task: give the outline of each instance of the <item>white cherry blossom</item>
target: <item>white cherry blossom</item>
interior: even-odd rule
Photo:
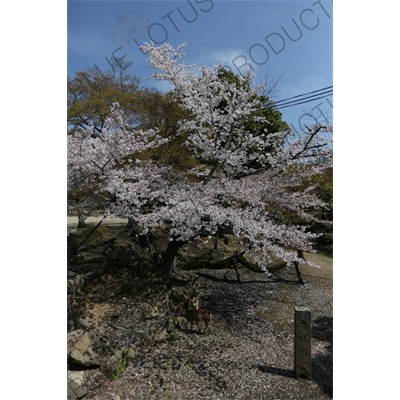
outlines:
[[[306,178],[320,173],[332,165],[332,128],[315,125],[297,139],[280,132],[267,132],[257,137],[244,129],[243,120],[255,110],[258,87],[253,87],[251,73],[242,79],[243,89],[218,79],[219,66],[197,68],[194,64],[187,66],[179,60],[183,57],[184,44],[175,49],[167,43],[157,47],[147,43],[142,49],[149,57],[150,66],[157,70],[151,77],[173,84],[181,105],[190,113],[191,118],[179,122],[179,134],[187,134],[186,145],[199,161],[199,167],[184,172],[137,157],[144,150],[161,145],[165,142],[155,130],[139,131],[124,125],[123,115],[116,106],[100,137],[93,137],[89,128],[68,137],[68,188],[72,207],[102,208],[104,204],[116,214],[133,218],[143,226],[143,234],[161,225],[165,226],[171,238],[161,266],[166,272],[181,246],[200,237],[207,237],[227,229],[243,240],[262,271],[268,265],[270,253],[274,254],[288,263],[300,260],[296,252],[286,250],[287,248],[311,251],[315,235],[306,231],[304,227],[284,223],[278,216],[289,211],[311,221],[316,219],[312,211],[325,206],[315,195],[312,186],[300,190]],[[251,167],[251,161],[256,161],[257,167]],[[276,143],[282,144],[270,151]],[[223,99],[225,106],[219,107]]]

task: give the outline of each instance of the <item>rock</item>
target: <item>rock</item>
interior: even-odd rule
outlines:
[[[81,386],[83,385],[84,381],[84,372],[82,371],[68,371],[68,377],[76,382]]]
[[[188,295],[188,292],[186,288],[178,287],[174,287],[168,291],[168,295],[170,299],[177,303],[185,303],[187,299]]]
[[[170,339],[170,337],[168,333],[165,329],[161,329],[161,330],[151,332],[142,338],[141,343],[143,346],[147,346],[151,347],[161,343],[165,342]]]
[[[167,333],[171,333],[175,331],[175,321],[173,317],[167,317],[165,323],[165,328],[167,332]]]
[[[80,324],[79,319],[79,312],[76,306],[68,302],[67,307],[67,331],[68,333],[78,328]]]
[[[160,314],[158,304],[154,304],[156,305],[146,305],[143,315],[145,319],[150,319],[158,317]]]
[[[117,350],[114,353],[100,368],[101,372],[105,375],[111,380],[117,379],[118,377],[122,375],[128,364],[136,355],[138,351],[137,345],[132,344],[131,345]]]
[[[168,332],[164,329],[162,329],[157,332],[156,333],[154,337],[154,344],[152,345],[156,345],[162,343],[163,343],[169,340],[169,336]]]
[[[92,331],[85,332],[78,342],[76,343],[75,347],[71,352],[69,356],[69,362],[87,367],[99,367],[103,363],[106,356],[105,355],[107,352],[107,341],[95,330],[90,330]]]
[[[87,391],[82,388],[80,383],[77,381],[68,377],[67,386],[67,400],[74,400],[83,398],[87,393]]]
[[[111,380],[116,379],[122,375],[127,366],[129,361],[128,356],[129,350],[126,348],[122,348],[115,351],[113,355],[100,367],[100,371],[105,375]]]
[[[77,292],[81,290],[84,284],[84,281],[81,277],[81,276],[71,271],[67,271],[67,294],[72,294]]]
[[[131,344],[128,349],[128,353],[127,356],[129,361],[133,359],[136,355],[138,351],[137,345]]]

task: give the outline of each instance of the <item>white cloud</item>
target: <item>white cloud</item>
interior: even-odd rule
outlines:
[[[221,64],[229,66],[231,67],[231,68],[235,66],[232,64],[232,60],[241,55],[244,54],[243,50],[238,49],[234,49],[230,50],[226,49],[227,50],[217,50],[212,52],[206,56],[204,58],[208,61],[210,61],[215,64]]]

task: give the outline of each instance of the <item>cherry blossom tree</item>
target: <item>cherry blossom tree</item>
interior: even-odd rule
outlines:
[[[84,192],[87,187],[92,187],[93,196],[84,199],[97,205],[98,197],[106,197],[114,213],[132,218],[143,227],[142,235],[162,225],[169,234],[169,242],[158,268],[163,277],[168,275],[180,248],[189,242],[228,231],[241,239],[247,250],[222,261],[220,265],[226,266],[239,262],[253,271],[266,272],[272,255],[279,257],[283,263],[293,263],[298,266],[303,251],[312,251],[312,242],[317,237],[303,226],[282,222],[281,216],[287,212],[294,213],[307,222],[315,220],[313,211],[325,205],[314,193],[314,185],[305,186],[306,178],[323,172],[332,162],[331,127],[313,126],[299,138],[284,132],[268,132],[256,136],[246,129],[246,120],[258,107],[256,93],[262,88],[252,85],[253,77],[250,72],[243,78],[242,86],[219,79],[220,66],[198,68],[194,65],[186,65],[180,61],[184,54],[184,44],[174,50],[168,43],[157,47],[150,43],[143,46],[142,51],[149,55],[150,66],[158,70],[150,76],[156,79],[166,81],[173,85],[175,94],[190,117],[179,121],[178,134],[187,137],[185,145],[199,162],[197,167],[184,172],[148,161],[141,161],[133,156],[150,147],[163,143],[155,131],[141,132],[129,130],[116,110],[100,138],[90,138],[87,130],[69,139],[69,177],[71,190]],[[259,116],[261,122],[268,122]]]
[[[150,66],[158,70],[151,77],[173,84],[183,106],[193,117],[180,122],[179,132],[189,134],[186,144],[194,155],[206,163],[207,167],[194,172],[202,179],[195,184],[188,180],[182,179],[167,192],[163,205],[158,210],[157,214],[170,223],[171,240],[162,263],[162,269],[167,274],[173,258],[181,245],[202,235],[213,235],[228,226],[236,236],[245,238],[260,269],[268,265],[268,254],[272,252],[287,262],[299,262],[298,255],[285,251],[284,246],[302,250],[310,250],[314,236],[301,227],[276,223],[274,209],[294,211],[303,218],[312,220],[311,208],[323,207],[322,203],[312,192],[313,187],[308,187],[300,193],[294,189],[300,186],[305,177],[320,173],[331,164],[332,148],[329,135],[330,127],[315,126],[298,138],[279,132],[268,132],[256,137],[245,129],[245,119],[257,109],[257,92],[263,88],[251,85],[253,77],[249,71],[240,87],[232,83],[218,79],[219,66],[205,67],[187,66],[180,61],[184,54],[184,44],[175,49],[166,43],[156,48],[153,44],[146,44],[142,49],[149,57]],[[278,142],[283,143],[279,151],[270,151]],[[253,164],[258,165],[258,169],[250,168]],[[219,107],[222,101],[226,106]]]
[[[100,135],[93,135],[93,127],[82,128],[73,135],[68,135],[68,157],[68,203],[70,210],[77,211],[81,222],[84,218],[84,210],[89,214],[104,208],[117,213],[116,203],[120,209],[125,203],[126,190],[131,190],[134,194],[129,196],[129,214],[133,216],[138,213],[143,205],[159,194],[148,185],[149,181],[155,182],[162,171],[160,167],[150,162],[143,162],[138,158],[139,154],[148,149],[156,147],[166,142],[166,139],[161,139],[156,130],[149,130],[145,131],[133,129],[124,122],[123,113],[116,103],[111,110],[111,116],[106,119]]]

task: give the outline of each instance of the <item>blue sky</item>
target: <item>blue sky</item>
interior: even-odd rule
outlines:
[[[140,51],[136,45],[153,40],[157,44],[167,42],[175,47],[183,42],[187,44],[184,61],[189,64],[206,65],[222,64],[238,74],[251,66],[254,70],[256,84],[268,74],[272,79],[283,74],[278,92],[274,94],[273,100],[278,101],[333,85],[332,72],[333,67],[332,40],[332,0],[286,1],[183,0],[179,1],[85,1],[69,0],[68,4],[67,25],[67,53],[68,75],[73,76],[77,71],[96,66],[102,70],[109,67],[106,57],[110,60],[112,55],[130,63],[128,70],[141,78],[141,85],[162,90],[168,90],[167,84],[147,79],[152,72],[146,60],[147,56]],[[322,121],[326,119],[332,124],[333,100],[332,96],[304,104],[282,109],[283,119],[297,129],[299,124],[311,122],[303,113],[311,112]]]

